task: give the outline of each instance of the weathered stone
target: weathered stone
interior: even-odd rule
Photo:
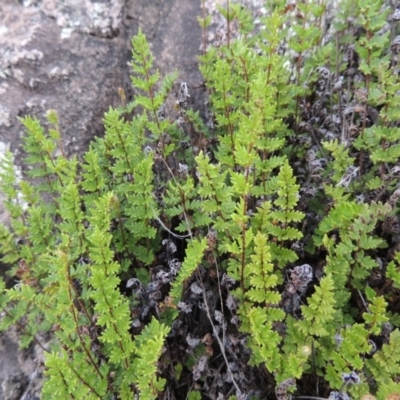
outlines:
[[[0,4],[0,109],[0,141],[9,144],[19,164],[23,128],[17,118],[28,114],[35,115],[45,122],[45,112],[50,108],[58,110],[64,145],[69,154],[83,152],[93,137],[102,134],[102,116],[110,105],[119,105],[118,87],[123,87],[131,97],[128,61],[131,57],[131,39],[140,26],[148,38],[156,59],[156,65],[163,74],[178,68],[180,75],[179,79],[198,83],[201,79],[197,66],[197,55],[201,40],[201,31],[195,17],[201,13],[198,2],[184,2],[176,1],[160,2],[112,0],[104,1],[84,0],[25,0],[21,2],[8,0]]]
[[[103,113],[111,105],[118,105],[119,100],[117,88],[129,85],[129,77],[126,62],[131,58],[127,50],[128,34],[124,24],[125,14],[125,5],[123,0],[111,0],[106,2],[73,0],[48,0],[26,1],[21,2],[9,1],[0,3],[0,94],[0,141],[10,144],[11,149],[19,161],[20,141],[23,130],[17,117],[32,113],[44,121],[46,111],[51,108],[58,110],[64,143],[69,153],[82,152],[94,135],[101,134]]]

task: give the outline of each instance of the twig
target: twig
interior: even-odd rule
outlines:
[[[172,232],[162,221],[157,215],[155,212],[155,211],[151,205],[150,207],[151,209],[155,218],[166,231],[173,236],[179,239],[183,239],[188,237],[192,237],[191,231],[189,234],[185,235],[179,235]]]
[[[231,378],[232,382],[236,389],[238,394],[242,393],[237,383],[236,382],[231,369],[226,355],[224,346],[219,337],[218,333],[212,320],[212,319],[206,296],[206,292],[204,284],[200,274],[199,275],[200,279],[203,289],[203,300],[205,305],[207,316],[209,320],[212,327],[214,336],[217,340],[221,350],[221,353],[225,361],[227,368],[228,371]]]

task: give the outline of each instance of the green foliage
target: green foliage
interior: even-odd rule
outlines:
[[[318,337],[327,336],[332,329],[332,323],[334,319],[335,311],[335,300],[333,294],[334,285],[333,279],[328,275],[320,281],[320,286],[316,287],[316,291],[309,300],[309,305],[301,307],[303,316],[304,318],[297,324],[298,328],[304,335],[308,336],[310,335]]]
[[[68,158],[63,148],[57,113],[49,110],[47,132],[33,116],[20,119],[26,130],[24,143],[30,179],[24,182],[14,168],[11,152],[1,159],[0,187],[9,216],[8,224],[0,226],[0,260],[10,266],[10,275],[19,281],[10,288],[0,279],[1,331],[15,325],[21,334],[21,347],[28,347],[33,341],[45,349],[46,378],[42,398],[133,399],[160,399],[176,390],[189,399],[201,399],[210,388],[210,378],[218,379],[218,391],[211,396],[229,398],[257,397],[270,399],[273,387],[279,400],[302,387],[319,393],[335,390],[358,398],[370,392],[380,399],[399,391],[400,343],[397,302],[400,279],[398,188],[399,138],[399,81],[396,62],[389,50],[390,31],[384,29],[388,12],[381,1],[343,1],[330,29],[335,40],[326,41],[325,24],[328,2],[288,4],[282,0],[272,0],[258,30],[249,10],[229,1],[220,11],[226,21],[226,41],[207,48],[207,29],[212,28],[212,18],[204,13],[199,21],[203,29],[203,53],[200,65],[208,95],[207,109],[188,109],[189,88],[186,83],[175,84],[176,72],[161,79],[148,43],[141,29],[132,40],[132,83],[137,93],[132,102],[116,109],[110,108],[104,117],[105,136],[94,140],[80,163],[76,157]],[[261,376],[267,383],[256,392],[248,382]],[[175,110],[167,109],[173,86],[177,88]],[[41,343],[44,332],[53,338],[48,348]]]
[[[266,236],[259,232],[254,239],[255,249],[254,247],[255,254],[251,255],[251,262],[246,265],[245,272],[246,289],[245,296],[240,313],[242,320],[242,329],[251,333],[252,340],[250,346],[255,349],[254,353],[255,363],[265,362],[267,366],[270,370],[275,370],[280,360],[278,348],[277,346],[281,340],[278,334],[272,330],[273,321],[281,321],[284,317],[284,313],[279,308],[275,308],[279,303],[281,299],[279,293],[275,290],[278,278],[276,274],[273,273],[274,267],[271,261],[270,247],[267,245]],[[238,296],[243,295],[238,290]]]
[[[144,329],[137,339],[137,349],[136,353],[137,357],[134,362],[133,369],[135,377],[135,382],[140,392],[140,398],[151,400],[157,398],[157,393],[163,390],[165,383],[165,379],[160,379],[156,377],[157,369],[157,364],[162,352],[165,338],[169,332],[169,328],[158,322],[157,320],[153,319]]]
[[[170,294],[173,299],[179,299],[182,294],[182,290],[184,290],[186,286],[186,282],[188,282],[196,270],[203,257],[204,252],[206,247],[206,240],[204,239],[200,241],[194,240],[189,242],[184,262],[182,264],[180,272],[177,278],[173,284],[171,290]]]
[[[381,349],[371,359],[367,361],[367,364],[370,369],[372,374],[380,384],[378,394],[380,398],[383,398],[394,392],[399,392],[399,385],[393,378],[398,375],[398,367],[400,359],[399,349],[400,337],[400,330],[395,330],[390,336],[390,340],[388,344],[384,344]]]

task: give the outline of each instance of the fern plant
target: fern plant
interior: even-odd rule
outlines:
[[[26,129],[25,148],[31,166],[29,183],[16,176],[10,152],[2,161],[0,179],[10,217],[9,225],[0,226],[0,253],[18,282],[8,289],[0,280],[1,330],[17,325],[24,348],[34,341],[45,350],[46,377],[42,398],[153,399],[171,398],[268,398],[274,395],[279,399],[309,395],[342,399],[372,394],[383,399],[399,390],[398,313],[396,300],[400,286],[398,192],[396,176],[398,130],[397,95],[398,87],[393,44],[390,52],[383,2],[345,2],[334,24],[323,25],[330,6],[327,2],[288,5],[282,0],[273,0],[258,29],[249,10],[229,1],[220,11],[226,22],[225,41],[207,48],[206,32],[212,25],[212,18],[204,13],[200,21],[204,31],[201,67],[208,98],[207,111],[189,109],[190,85],[186,82],[176,83],[176,72],[161,80],[148,44],[141,30],[133,39],[132,82],[137,94],[132,102],[110,110],[104,116],[105,137],[95,139],[81,162],[64,154],[56,111],[48,112],[49,129],[46,133],[36,118],[26,117],[21,120]],[[361,28],[357,34],[354,26],[346,22],[352,12]],[[172,88],[176,89],[174,111],[169,107]],[[51,344],[42,344],[43,333],[51,333]]]

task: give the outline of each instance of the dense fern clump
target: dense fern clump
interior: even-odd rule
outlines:
[[[46,350],[43,399],[206,399],[289,398],[308,395],[333,399],[364,398],[384,399],[400,392],[399,290],[400,286],[399,131],[398,10],[390,9],[383,0],[343,0],[336,14],[331,3],[322,1],[287,5],[285,0],[271,0],[261,21],[255,25],[250,10],[229,1],[220,11],[226,22],[221,41],[205,47],[200,63],[208,99],[206,109],[191,109],[190,83],[176,81],[176,72],[162,79],[153,68],[153,56],[141,30],[133,39],[132,82],[137,94],[132,102],[107,112],[104,118],[105,134],[93,142],[81,162],[64,154],[56,111],[49,110],[47,133],[35,117],[24,117],[26,161],[31,167],[27,181],[16,178],[10,152],[2,159],[0,177],[11,221],[0,227],[0,252],[17,282],[10,289],[0,280],[1,330],[17,325],[23,348],[35,342]],[[211,15],[199,19],[205,35],[213,27]],[[44,333],[52,336],[49,348],[41,343]],[[175,109],[169,106],[175,95]]]

